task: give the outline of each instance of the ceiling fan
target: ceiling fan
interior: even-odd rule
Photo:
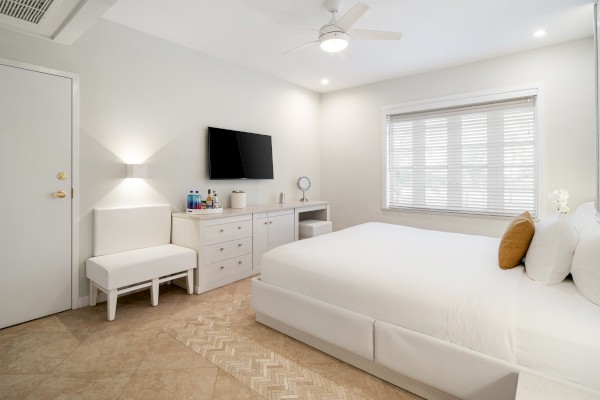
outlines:
[[[317,40],[307,43],[301,45],[284,53],[284,55],[294,52],[313,45],[319,44],[322,50],[330,53],[334,53],[342,51],[348,46],[350,39],[355,40],[400,40],[403,34],[399,32],[394,32],[351,28],[367,12],[369,8],[366,4],[358,3],[340,18],[336,20],[336,16],[343,0],[327,0],[324,5],[332,14],[331,20],[321,27],[318,31],[319,36]]]

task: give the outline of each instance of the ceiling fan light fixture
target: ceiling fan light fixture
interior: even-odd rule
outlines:
[[[330,32],[322,35],[319,40],[321,49],[327,52],[331,53],[335,53],[344,50],[348,46],[349,40],[349,34],[342,32]]]

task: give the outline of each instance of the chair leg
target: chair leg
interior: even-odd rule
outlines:
[[[187,293],[189,294],[193,294],[193,277],[194,269],[189,269],[187,272]]]
[[[115,318],[116,311],[117,297],[117,289],[112,289],[114,290],[110,290],[107,294],[107,320],[112,322]]]
[[[90,288],[89,292],[90,292],[89,296],[90,306],[95,306],[97,302],[97,297],[98,289],[90,279],[90,284],[89,288]]]
[[[151,305],[153,306],[157,306],[158,304],[159,290],[159,285],[158,278],[154,278],[156,279],[152,279],[151,292]]]

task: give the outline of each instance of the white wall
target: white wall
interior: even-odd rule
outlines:
[[[164,202],[170,203],[175,210],[184,210],[187,190],[196,188],[205,193],[208,188],[219,191],[222,204],[228,205],[230,191],[243,188],[248,194],[248,203],[278,202],[278,192],[285,191],[290,199],[301,196],[295,185],[298,176],[306,175],[312,178],[311,198],[318,199],[320,186],[319,97],[314,93],[251,70],[218,60],[105,20],[101,20],[72,46],[64,46],[0,29],[0,57],[7,58],[80,74],[81,91],[80,138],[80,296],[87,296],[88,288],[85,273],[85,260],[92,255],[92,208]],[[245,181],[208,181],[206,154],[206,129],[208,125],[272,135],[275,180]],[[148,164],[148,179],[142,181],[125,179],[125,162]]]
[[[336,230],[368,221],[379,221],[433,229],[494,236],[501,236],[507,224],[506,219],[497,219],[389,211],[382,211],[382,107],[389,105],[507,87],[535,82],[545,82],[545,131],[542,140],[540,174],[540,192],[544,195],[553,189],[564,188],[572,194],[569,203],[572,209],[583,202],[594,200],[596,183],[595,163],[594,64],[593,40],[589,38],[535,50],[445,69],[325,94],[321,98],[321,197],[331,201],[332,219]],[[541,217],[551,212],[549,200],[540,195],[539,208]]]
[[[245,189],[250,203],[275,202],[280,191],[285,191],[290,199],[300,195],[294,185],[298,176],[307,175],[314,182],[308,197],[332,201],[332,217],[336,230],[367,221],[382,221],[435,229],[500,236],[507,222],[502,220],[381,211],[382,107],[387,105],[543,81],[546,88],[546,124],[543,169],[544,193],[555,188],[567,188],[571,193],[571,207],[594,199],[595,173],[593,41],[586,39],[541,49],[326,94],[321,96],[254,71],[212,58],[102,19],[72,46],[64,46],[0,29],[0,57],[78,73],[81,85],[80,170],[80,295],[87,295],[84,262],[92,252],[92,209],[98,207],[167,202],[176,210],[184,209],[185,193],[192,188],[218,190],[226,206],[231,189]],[[275,180],[255,181],[208,181],[205,143],[207,125],[273,135]],[[125,179],[125,162],[143,162],[149,164],[149,178],[140,182]],[[541,213],[547,215],[549,204],[542,198]]]

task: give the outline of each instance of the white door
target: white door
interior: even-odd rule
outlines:
[[[72,80],[65,77],[4,65],[0,62],[0,218],[0,328],[37,318],[71,308],[71,209],[72,205],[71,192]]]

